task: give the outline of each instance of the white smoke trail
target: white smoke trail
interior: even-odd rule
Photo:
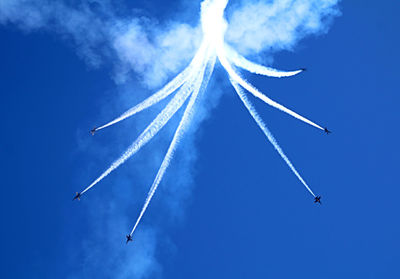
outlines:
[[[190,74],[190,68],[188,67],[165,86],[160,90],[149,97],[142,102],[135,106],[131,108],[117,118],[103,125],[96,129],[96,131],[100,130],[115,124],[133,115],[154,105],[167,97],[178,89],[187,79]]]
[[[132,236],[137,228],[166,172],[174,155],[176,149],[192,120],[199,94],[205,90],[213,70],[217,58],[226,71],[235,90],[257,124],[291,170],[314,198],[315,195],[285,154],[245,94],[244,89],[271,106],[276,108],[302,121],[319,129],[324,130],[321,126],[272,100],[244,79],[237,71],[237,67],[256,74],[272,77],[287,77],[296,75],[303,71],[302,69],[293,71],[282,71],[260,65],[246,59],[224,42],[224,35],[229,25],[224,17],[224,11],[229,0],[204,0],[201,4],[201,23],[203,34],[203,41],[195,56],[187,67],[160,90],[142,102],[96,130],[102,129],[117,123],[159,102],[174,93],[178,91],[165,107],[150,124],[118,159],[90,185],[80,193],[83,194],[99,182],[138,151],[157,134],[160,130],[185,103],[190,95],[190,98],[165,156],[150,188],[143,206],[135,223],[129,235]]]
[[[95,129],[97,131],[103,129],[119,122],[137,113],[154,105],[167,97],[174,92],[193,75],[193,71],[197,68],[204,56],[204,53],[206,46],[205,42],[203,42],[198,51],[196,55],[192,60],[188,67],[186,68],[166,85],[161,89],[145,100],[127,111],[117,118],[107,123],[100,127]]]
[[[160,183],[173,157],[176,148],[190,123],[192,119],[196,100],[200,92],[204,91],[209,81],[211,75],[213,71],[216,57],[213,53],[211,60],[210,58],[207,62],[206,70],[203,67],[202,73],[199,78],[195,83],[196,85],[188,104],[186,108],[183,116],[176,131],[166,154],[154,181],[150,189],[147,197],[137,220],[130,234],[131,235],[133,234],[141,220],[148,206]]]
[[[157,116],[151,123],[140,135],[123,154],[120,158],[113,162],[111,166],[85,189],[80,193],[82,194],[90,189],[123,163],[134,154],[159,132],[159,131],[169,120],[184,103],[190,95],[194,88],[194,83],[188,81],[182,86],[172,100],[168,104]]]
[[[295,168],[283,151],[272,134],[267,127],[251,103],[247,98],[247,97],[237,82],[230,78],[232,85],[249,112],[260,128],[274,147],[282,158],[286,163],[292,171],[311,194],[315,197],[315,195],[308,185]]]
[[[294,117],[319,129],[323,130],[325,129],[308,119],[291,110],[276,102],[271,99],[259,91],[253,86],[244,80],[232,67],[222,51],[219,47],[218,56],[219,60],[232,79],[238,83],[244,88],[255,96],[263,101],[268,104]]]
[[[292,116],[319,129],[324,130],[322,127],[278,103],[269,98],[256,89],[256,88],[247,82],[233,69],[226,56],[224,38],[224,34],[228,26],[228,24],[224,18],[224,10],[228,2],[227,0],[215,0],[211,1],[204,1],[201,5],[201,21],[205,38],[207,38],[212,43],[216,50],[219,61],[228,73],[231,78],[255,96],[259,98],[268,104],[287,113]]]
[[[234,50],[229,46],[225,44],[225,50],[227,54],[227,58],[236,66],[246,70],[252,73],[265,76],[281,78],[282,77],[290,77],[302,73],[303,69],[291,71],[283,71],[268,67],[260,65],[248,60],[242,56]]]

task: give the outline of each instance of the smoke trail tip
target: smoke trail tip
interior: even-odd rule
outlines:
[[[307,71],[307,68],[300,68],[297,70],[295,70],[287,72],[287,73],[291,73],[291,75],[283,76],[280,77],[289,77],[294,76]]]

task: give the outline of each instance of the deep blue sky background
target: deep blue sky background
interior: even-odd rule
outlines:
[[[328,34],[303,40],[294,52],[283,52],[275,55],[275,66],[285,69],[307,66],[308,72],[293,78],[278,80],[247,76],[251,81],[275,99],[333,130],[329,137],[253,99],[257,108],[285,151],[315,191],[323,196],[323,206],[314,205],[311,197],[293,175],[259,130],[231,88],[227,87],[217,107],[199,129],[196,144],[197,159],[194,164],[193,191],[181,204],[182,216],[171,217],[165,211],[167,194],[158,193],[144,219],[142,229],[152,229],[157,240],[155,256],[159,264],[150,277],[177,278],[308,278],[313,275],[322,278],[399,278],[400,245],[398,159],[399,118],[398,106],[400,99],[398,82],[400,41],[398,36],[400,3],[396,1],[344,1],[340,4],[343,15],[336,19]],[[80,190],[115,158],[136,135],[125,123],[93,138],[87,132],[93,125],[106,120],[108,105],[117,113],[115,86],[106,67],[96,70],[87,66],[76,54],[73,48],[55,34],[43,32],[25,33],[9,25],[0,27],[0,116],[2,120],[0,143],[2,201],[0,207],[2,225],[0,233],[1,245],[0,278],[125,278],[121,275],[111,276],[100,269],[96,257],[107,257],[118,261],[120,249],[132,254],[141,244],[125,246],[124,239],[139,211],[145,197],[145,191],[155,174],[154,170],[135,175],[129,167],[146,163],[145,155],[118,170],[78,204],[71,201],[74,192]],[[113,218],[116,211],[129,219],[115,239],[107,235],[108,229],[92,231]],[[129,211],[102,210],[99,205],[114,200],[110,207],[130,203]],[[118,190],[135,187],[140,182],[141,188],[126,195]],[[103,247],[105,240],[120,248],[111,251]],[[159,140],[149,144],[144,152],[149,155]],[[168,176],[161,188],[168,187],[176,178]],[[96,245],[96,252],[89,257],[86,250]],[[213,78],[215,83],[226,77],[221,73]],[[102,221],[94,221],[95,211]],[[122,136],[123,140],[116,142],[114,138]],[[139,264],[136,260],[128,265]]]

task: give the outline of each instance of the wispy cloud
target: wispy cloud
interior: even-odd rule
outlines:
[[[2,0],[0,4],[0,24],[13,24],[26,31],[33,31],[42,29],[59,33],[67,41],[75,46],[80,57],[93,67],[97,67],[105,63],[113,65],[113,78],[119,84],[127,81],[132,71],[141,78],[137,79],[143,84],[151,88],[159,85],[166,80],[168,76],[174,73],[183,67],[185,62],[189,61],[201,39],[199,28],[183,23],[171,21],[158,24],[156,20],[147,18],[143,16],[132,16],[127,13],[118,13],[110,1],[83,0],[71,7],[67,2],[43,0]],[[139,14],[136,10],[134,14]]]
[[[103,24],[109,18],[114,17],[111,12],[104,12],[99,14],[95,12],[95,6],[93,1],[85,1],[73,8],[61,1],[35,0],[5,0],[0,2],[0,23],[5,24],[13,24],[25,31],[45,30],[57,32],[69,42],[71,42],[79,49],[78,54],[87,62],[93,66],[100,66],[102,59],[102,55],[98,50],[103,50],[102,46],[107,41],[108,31]],[[108,11],[109,4],[104,1],[102,11]]]
[[[281,0],[277,1],[255,0],[242,0],[240,4],[236,4],[229,10],[229,27],[226,36],[226,40],[232,44],[243,54],[248,54],[252,55],[267,52],[292,49],[298,41],[310,34],[320,34],[326,32],[330,25],[334,17],[340,14],[337,5],[340,0]]]
[[[149,85],[159,85],[166,80],[168,76],[175,73],[184,67],[186,62],[190,60],[201,40],[201,33],[200,28],[195,28],[183,23],[172,22],[166,27],[159,29],[153,26],[151,31],[138,19],[126,21],[119,21],[112,27],[112,48],[118,56],[118,69],[116,79],[119,82],[124,82],[129,74],[131,70],[141,75],[142,79]]]

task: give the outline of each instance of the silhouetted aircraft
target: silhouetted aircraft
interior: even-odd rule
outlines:
[[[315,196],[314,203],[320,203],[321,205],[321,200],[320,202],[321,196],[317,196],[316,198]]]
[[[304,68],[300,68],[301,71],[306,71],[308,69]]]
[[[325,126],[324,131],[327,135],[328,134],[332,132],[330,131],[329,131]]]
[[[75,199],[80,200],[81,194],[81,193],[76,192],[76,196],[72,199],[75,200],[77,200]]]
[[[93,136],[96,130],[96,127],[95,127],[90,131]]]
[[[127,245],[129,241],[133,241],[132,237],[129,233],[127,236],[126,234],[127,241],[126,239],[126,243]]]

